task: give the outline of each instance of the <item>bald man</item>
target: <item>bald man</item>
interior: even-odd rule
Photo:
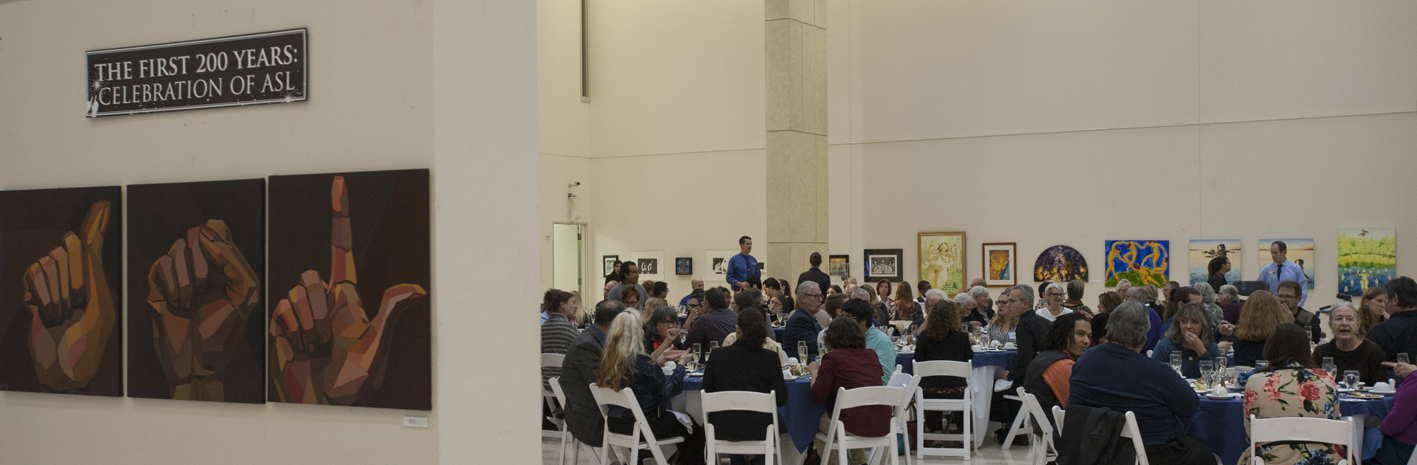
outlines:
[[[704,291],[704,283],[703,279],[699,278],[695,278],[691,280],[691,292],[687,295],[682,298],[679,304],[680,308],[688,305],[688,301],[695,291]]]

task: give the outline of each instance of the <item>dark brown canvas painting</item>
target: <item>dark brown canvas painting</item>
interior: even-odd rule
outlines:
[[[0,390],[108,396],[122,396],[121,292],[123,284],[120,232],[122,228],[120,187],[106,187],[9,191],[0,192]]]
[[[263,404],[265,389],[265,179],[245,180],[141,185],[128,186],[127,270],[128,286],[128,395],[132,397]]]
[[[270,177],[269,183],[269,266],[270,288],[268,334],[269,401],[275,402],[345,405],[420,410],[431,410],[430,259],[429,170],[410,170]]]

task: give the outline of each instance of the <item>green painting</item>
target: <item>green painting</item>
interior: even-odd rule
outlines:
[[[1339,230],[1337,237],[1339,293],[1352,296],[1361,296],[1368,288],[1384,286],[1396,276],[1395,228],[1350,228]]]

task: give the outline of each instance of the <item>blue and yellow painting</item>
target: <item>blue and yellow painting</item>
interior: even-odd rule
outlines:
[[[1189,278],[1192,285],[1207,282],[1209,277],[1208,265],[1213,259],[1223,256],[1229,258],[1232,267],[1224,276],[1226,283],[1232,283],[1241,280],[1240,267],[1240,255],[1242,243],[1239,239],[1192,239],[1189,244],[1188,257]]]
[[[1106,240],[1106,250],[1105,287],[1115,287],[1119,279],[1126,279],[1135,286],[1147,285],[1162,286],[1169,280],[1169,240]]]
[[[1346,295],[1361,296],[1368,288],[1384,286],[1396,276],[1395,228],[1349,228],[1338,230],[1337,239],[1339,287],[1339,292]]]
[[[1312,238],[1289,238],[1285,239],[1259,239],[1260,268],[1269,265],[1272,261],[1269,251],[1275,241],[1284,242],[1287,248],[1287,260],[1300,266],[1303,270],[1307,283],[1307,289],[1312,290],[1316,287],[1314,269],[1315,245]]]

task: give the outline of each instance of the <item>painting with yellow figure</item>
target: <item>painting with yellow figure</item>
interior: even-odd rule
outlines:
[[[1169,280],[1169,240],[1107,240],[1106,247],[1105,287],[1115,287],[1119,279],[1126,279],[1135,286],[1147,285],[1162,286]]]
[[[1017,283],[1016,243],[986,243],[981,245],[985,284],[987,286],[1010,286]]]
[[[928,281],[932,288],[953,294],[964,290],[965,236],[965,232],[933,232],[918,234],[920,280]]]
[[[1360,296],[1369,288],[1383,286],[1396,277],[1395,228],[1348,228],[1338,230],[1337,241],[1338,259],[1339,293],[1351,296]]]

